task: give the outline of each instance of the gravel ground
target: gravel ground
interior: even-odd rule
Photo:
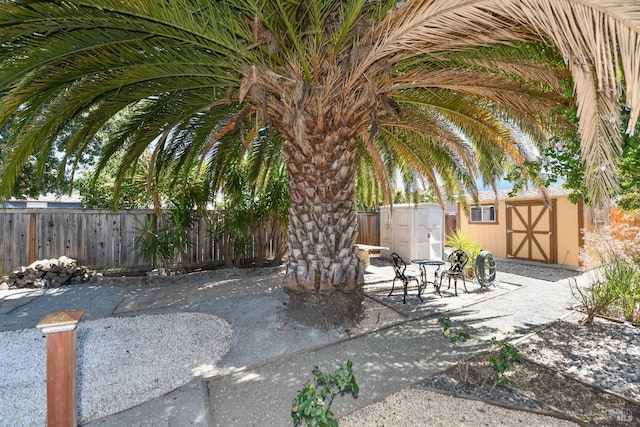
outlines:
[[[487,386],[465,391],[458,382],[445,375],[436,375],[415,386],[399,391],[340,420],[340,427],[382,426],[387,427],[428,426],[575,426],[573,422],[529,412],[518,411],[489,404],[472,398],[501,402],[507,405],[525,408],[540,409],[536,402],[514,390]],[[517,349],[527,358],[537,363],[557,370],[587,383],[615,393],[640,404],[640,327],[598,319],[592,327],[583,325],[578,322],[582,315],[575,313],[516,345]],[[633,425],[636,419],[626,412],[617,413],[615,409],[611,409],[612,419],[620,421],[619,425]],[[469,396],[473,399],[465,399],[435,392],[429,388]]]
[[[85,422],[129,408],[179,387],[198,375],[215,372],[216,364],[229,349],[231,340],[231,325],[218,317],[204,314],[182,313],[82,321],[79,327],[79,422]],[[601,322],[589,330],[573,321],[556,324],[518,345],[521,352],[534,361],[571,374],[640,402],[640,328]],[[528,412],[512,410],[471,399],[457,398],[416,385],[399,391],[340,420],[340,427],[453,426],[575,426],[571,422]],[[46,351],[42,333],[32,329],[0,333],[0,425],[14,426],[39,426],[45,424],[46,398],[44,355]],[[368,322],[354,329],[355,333],[402,319],[397,313],[377,306]],[[562,280],[576,273],[544,269],[546,280]],[[527,406],[525,397],[515,397],[517,403]],[[510,394],[505,400],[514,399]]]
[[[544,265],[540,265],[505,259],[499,259],[498,262],[499,263],[498,274],[503,273],[513,274],[547,281],[556,282],[578,276],[581,273],[575,269],[571,268],[548,267]]]
[[[597,319],[593,325],[588,326],[577,323],[581,315],[576,314],[538,333],[518,347],[524,356],[535,362],[555,369],[571,376],[613,392],[626,398],[640,403],[640,327]]]
[[[79,422],[84,423],[137,405],[143,402],[162,395],[190,381],[193,377],[215,371],[216,364],[229,349],[232,335],[230,324],[216,316],[192,313],[173,313],[132,317],[110,318],[81,322],[78,328],[78,346]],[[0,423],[4,426],[42,426],[46,424],[46,340],[41,332],[34,329],[0,332]]]
[[[382,401],[368,406],[345,418],[340,419],[340,427],[420,427],[481,426],[502,427],[513,426],[534,427],[547,426],[552,427],[577,426],[577,424],[564,420],[523,411],[512,410],[475,400],[458,398],[417,387],[411,387],[392,394]]]

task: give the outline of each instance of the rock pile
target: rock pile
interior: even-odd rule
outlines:
[[[65,256],[55,259],[50,259],[38,260],[26,267],[21,267],[13,272],[7,277],[0,279],[0,289],[41,288],[53,288],[87,281],[95,273],[83,266],[78,266],[77,261]]]

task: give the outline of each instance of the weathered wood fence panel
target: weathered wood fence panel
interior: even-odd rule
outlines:
[[[30,215],[16,213],[9,211],[0,212],[0,275],[5,271],[11,271],[21,265],[21,262],[29,257],[30,239],[30,235],[29,231],[30,225]]]
[[[355,243],[377,246],[380,246],[380,212],[358,212],[357,216],[358,224],[358,236]]]
[[[221,260],[221,258],[215,249],[216,245],[211,229],[211,225],[206,218],[198,217],[194,223],[192,229],[189,233],[189,237],[192,245],[186,250],[184,262],[188,264],[196,264],[211,261]]]
[[[134,243],[136,238],[139,233],[137,230],[144,226],[145,222],[152,216],[151,212],[145,211],[133,211],[134,215],[125,215],[120,218],[120,223],[121,233],[119,237],[120,239],[120,265],[127,267],[138,265],[144,263],[142,256],[134,248]]]
[[[57,258],[64,255],[78,260],[80,264],[93,268],[112,268],[143,267],[147,266],[141,255],[134,249],[133,244],[138,230],[153,212],[146,210],[124,211],[115,213],[108,210],[42,209],[7,209],[0,212],[0,276],[7,274],[23,265],[27,265],[38,259]]]
[[[5,275],[21,266],[29,264],[38,259],[57,258],[64,255],[78,260],[79,264],[98,269],[148,267],[148,265],[133,245],[139,230],[152,215],[152,210],[133,210],[114,212],[106,210],[58,209],[10,209],[0,210],[0,276]],[[211,229],[211,225],[206,218],[198,218],[190,232],[192,244],[186,253],[185,264],[192,264],[222,261],[222,251],[215,242]],[[358,214],[359,235],[356,243],[374,245],[379,245],[379,212],[364,212]]]

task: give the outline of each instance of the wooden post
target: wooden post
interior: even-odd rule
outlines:
[[[47,426],[77,427],[77,325],[86,310],[70,310],[47,315],[37,326],[47,335]]]
[[[32,264],[36,259],[36,238],[37,232],[36,228],[37,222],[37,213],[30,213],[29,237],[29,243],[28,264]]]

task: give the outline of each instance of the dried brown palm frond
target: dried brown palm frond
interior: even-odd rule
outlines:
[[[576,96],[579,107],[582,138],[582,156],[588,170],[587,177],[589,186],[600,203],[616,188],[613,165],[620,149],[619,133],[615,128],[619,120],[619,100],[624,90],[624,101],[631,111],[627,132],[632,132],[640,112],[640,62],[637,58],[640,47],[640,7],[636,0],[609,1],[587,0],[578,1],[560,0],[481,0],[473,1],[455,0],[439,1],[409,0],[398,5],[377,28],[375,46],[358,69],[363,74],[376,62],[386,60],[396,63],[426,53],[437,55],[439,51],[462,51],[479,46],[536,39],[545,41],[558,48],[574,79]]]
[[[614,165],[619,152],[620,143],[619,120],[619,99],[624,91],[625,101],[631,112],[627,131],[632,133],[640,111],[640,62],[637,57],[640,50],[640,6],[636,0],[609,1],[591,0],[575,1],[525,0],[516,2],[504,0],[495,0],[490,2],[479,2],[495,13],[509,16],[513,19],[525,24],[558,47],[574,78],[582,138],[582,156],[586,166],[586,179],[596,201],[602,203],[616,186]]]

